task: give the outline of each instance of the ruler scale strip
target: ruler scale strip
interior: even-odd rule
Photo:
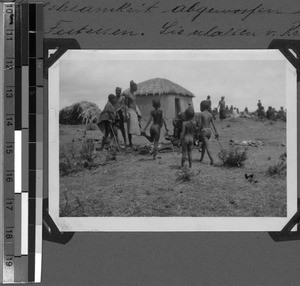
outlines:
[[[21,20],[20,9],[15,8],[15,65],[15,93],[19,98],[21,95],[21,83],[22,79],[21,62],[21,50],[20,48],[22,43],[21,40]],[[14,253],[16,262],[16,266],[15,277],[19,277],[14,281],[20,282],[22,281],[21,276],[23,276],[18,273],[18,269],[20,269],[19,264],[21,256],[21,217],[22,219],[21,212],[21,194],[19,194],[15,196],[15,246]],[[23,179],[26,179],[27,176],[23,176]],[[15,110],[16,113],[16,107]]]
[[[3,120],[0,130],[4,139],[0,145],[1,155],[1,173],[0,177],[4,191],[0,198],[3,206],[2,215],[3,265],[1,274],[3,283],[26,282],[41,282],[42,248],[42,222],[43,188],[43,111],[43,29],[42,24],[43,14],[42,3],[22,3],[18,4],[12,3],[0,3],[0,62],[1,71],[0,86],[3,108],[1,113]]]
[[[21,71],[22,76],[21,87],[21,94],[20,98],[16,98],[16,107],[17,105],[17,99],[18,99],[18,105],[21,109],[21,115],[19,119],[20,121],[18,125],[22,131],[22,137],[24,141],[23,164],[23,172],[28,178],[29,168],[28,164],[29,156],[29,149],[28,142],[30,136],[29,125],[29,109],[28,105],[29,81],[29,21],[28,13],[29,14],[29,3],[25,3],[21,5],[21,24],[22,22],[21,31],[21,39],[22,43],[21,48]],[[21,215],[21,254],[24,258],[28,259],[28,212],[29,185],[27,181],[23,180],[21,203],[22,208]],[[28,275],[25,279],[28,280]]]
[[[14,102],[15,92],[15,83],[14,79],[15,65],[15,57],[14,53],[15,41],[15,27],[14,23],[15,5],[12,3],[3,3],[4,23],[4,96],[4,162],[4,251],[3,274],[3,283],[10,283],[14,282],[15,264],[14,250],[15,242],[14,236],[15,234],[15,189],[20,190],[20,181],[18,176],[20,169],[15,169],[15,158],[20,155],[20,149],[19,142],[16,141],[15,126]]]
[[[43,166],[44,162],[43,158],[44,122],[43,104],[44,106],[43,97],[43,84],[44,82],[43,73],[43,7],[42,2],[36,5],[36,95],[35,99],[36,127],[36,198],[35,227],[35,281],[40,283],[41,279],[42,255],[42,239],[43,197]]]
[[[2,190],[4,190],[4,160],[3,156],[4,152],[4,139],[4,117],[5,119],[4,110],[4,77],[3,73],[4,69],[4,5],[0,3],[0,108],[1,112],[0,127],[1,138],[0,143],[0,150],[1,154],[0,159],[0,178],[1,186]],[[4,203],[4,191],[1,191],[0,190],[1,212],[0,220],[1,242],[1,246],[3,246],[4,240],[4,207],[3,209]],[[5,263],[4,258],[4,247],[1,247],[1,254],[2,266],[0,271],[1,279],[1,283],[3,282],[4,264]]]
[[[30,186],[29,193],[29,227],[28,236],[29,234],[28,257],[29,264],[28,273],[28,281],[33,282],[35,278],[35,225],[36,217],[35,219],[36,201],[36,157],[36,117],[35,112],[30,112],[29,115],[29,172],[31,173],[29,185]],[[36,94],[36,9],[35,4],[29,4],[29,48],[29,93],[31,97],[29,101],[29,110],[34,111],[36,103],[36,96],[31,96]]]

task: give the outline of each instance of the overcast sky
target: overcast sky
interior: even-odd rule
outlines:
[[[183,51],[177,55],[175,50],[171,52],[174,57],[167,57],[158,51],[152,51],[152,57],[140,50],[135,58],[125,55],[120,50],[117,57],[103,55],[103,51],[73,51],[59,61],[60,77],[60,108],[67,106],[82,100],[86,100],[98,104],[101,110],[107,101],[107,96],[115,91],[115,87],[119,86],[124,90],[128,88],[131,79],[137,83],[157,77],[168,79],[190,91],[196,96],[193,100],[195,111],[199,112],[200,102],[210,95],[212,100],[212,106],[216,108],[221,96],[225,96],[226,105],[236,107],[242,110],[247,106],[250,112],[256,110],[258,98],[261,100],[266,109],[270,105],[277,109],[281,106],[286,107],[285,93],[286,71],[285,61],[277,57],[271,60],[263,60],[259,57],[253,60],[249,55],[244,56],[242,52],[231,51],[215,56],[206,51],[208,56],[196,56],[192,54],[185,55]],[[236,60],[235,55],[239,55]]]

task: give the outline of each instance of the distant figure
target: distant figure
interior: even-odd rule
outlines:
[[[281,120],[286,121],[286,112],[283,107],[280,107],[280,111],[279,109],[278,113]]]
[[[248,109],[246,106],[245,110],[239,113],[239,116],[243,118],[250,118],[251,116],[250,117]]]
[[[257,106],[258,108],[257,110],[258,118],[264,118],[266,116],[264,108],[262,105],[261,100],[258,100]]]
[[[209,106],[208,110],[211,114],[212,112],[212,110],[211,105],[212,107],[211,99],[210,95],[208,95],[206,101],[207,101]]]
[[[125,95],[125,104],[127,108],[126,111],[128,135],[129,143],[129,147],[132,147],[132,136],[133,134],[138,135],[140,135],[140,130],[139,121],[141,117],[141,114],[136,103],[136,96],[135,94],[137,90],[137,85],[132,79],[130,82],[130,89],[129,93]]]
[[[188,108],[185,112],[185,118],[187,120],[183,122],[182,131],[180,137],[181,142],[182,146],[182,155],[181,166],[183,167],[185,163],[186,158],[186,154],[188,156],[189,166],[191,169],[192,165],[192,148],[194,141],[194,133],[196,129],[196,123],[197,122],[193,121],[194,115],[194,111]],[[209,105],[208,101],[206,105]]]
[[[230,114],[228,105],[227,104],[225,109],[226,111],[226,117]]]
[[[110,94],[108,97],[108,101],[100,115],[100,116],[99,120],[97,124],[102,133],[103,133],[103,137],[101,146],[100,150],[104,150],[103,149],[106,143],[108,136],[109,136],[113,137],[116,141],[118,143],[117,141],[116,132],[117,131],[115,123],[116,119],[116,115],[117,115],[115,110],[114,107],[115,100],[116,98],[114,94]]]
[[[270,106],[269,106],[267,111],[266,114],[267,119],[272,120],[276,119],[275,118],[275,113],[272,107]]]
[[[231,114],[232,118],[238,118],[239,116],[238,110],[239,109],[235,108],[233,110],[232,116]]]
[[[224,102],[225,97],[223,96],[222,96],[218,106],[220,108],[219,111],[219,116],[220,120],[226,119],[226,115],[225,100]]]
[[[211,129],[211,125],[212,125],[215,133],[216,138],[218,138],[218,134],[216,128],[214,124],[212,115],[208,112],[208,106],[204,104],[203,103],[200,115],[199,129],[199,133],[202,143],[202,152],[200,160],[200,162],[202,162],[205,154],[205,150],[206,150],[210,159],[210,163],[212,166],[214,162],[212,156],[209,141],[210,138],[212,133]]]
[[[266,115],[264,107],[261,107],[258,111],[258,118],[262,118],[260,119],[265,118]]]
[[[257,107],[258,105],[258,109],[259,111],[262,107],[262,105],[261,100],[258,100]]]
[[[231,105],[230,110],[230,114],[234,113],[233,112],[233,108],[234,110],[233,105]]]
[[[117,114],[117,118],[118,124],[122,134],[124,141],[125,147],[126,145],[126,135],[124,123],[125,119],[124,117],[125,109],[125,96],[121,94],[122,90],[120,87],[116,87],[115,91],[116,97],[114,107]]]
[[[153,159],[155,160],[156,158],[161,129],[161,128],[163,124],[165,128],[167,133],[168,133],[168,129],[166,125],[166,123],[163,117],[163,111],[160,109],[161,105],[159,100],[155,98],[152,102],[152,104],[154,108],[155,109],[150,112],[150,117],[144,128],[141,131],[141,135],[147,138],[150,142],[154,142]],[[150,128],[150,136],[148,136],[145,132],[152,120],[153,120],[153,123]]]

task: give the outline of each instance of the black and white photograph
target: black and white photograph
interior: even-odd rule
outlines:
[[[50,211],[62,230],[88,231],[97,230],[173,231],[224,230],[274,231],[282,228],[296,211],[296,165],[296,71],[280,52],[275,50],[70,50],[49,69],[49,189]]]

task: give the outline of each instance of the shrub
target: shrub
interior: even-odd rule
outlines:
[[[74,173],[79,171],[80,167],[76,161],[75,154],[75,149],[73,145],[69,146],[68,146],[65,148],[62,147],[60,150],[59,159],[59,168],[60,176],[65,176],[71,173]]]
[[[95,166],[94,159],[95,155],[94,154],[94,141],[91,139],[87,139],[83,141],[81,149],[79,151],[75,148],[74,144],[69,144],[65,146],[60,148],[59,167],[60,176],[65,176],[72,173],[76,173],[86,168],[90,169]]]
[[[80,151],[80,157],[82,161],[83,167],[88,168],[90,168],[94,166],[94,153],[95,145],[93,140],[91,139],[86,139],[83,143],[82,147]]]
[[[72,172],[72,166],[71,161],[69,157],[66,153],[64,149],[62,150],[60,150],[59,161],[59,168],[60,176],[64,176]]]
[[[287,165],[285,161],[280,161],[275,164],[271,166],[269,166],[266,172],[266,175],[269,176],[286,176],[287,170]]]
[[[82,121],[87,122],[85,121],[92,122],[92,117],[93,119],[96,114],[100,113],[100,110],[96,104],[94,103],[89,102],[85,101],[80,101],[82,102],[74,103],[73,105],[63,108],[59,113],[59,123],[62,124],[67,124],[71,125],[82,124]]]
[[[244,162],[247,158],[247,148],[243,148],[239,146],[232,146],[228,148],[230,149],[222,149],[218,154],[218,156],[221,161],[223,166],[228,167],[240,167],[244,165]]]
[[[183,167],[180,171],[176,172],[176,177],[175,181],[178,182],[186,182],[191,180],[193,176],[194,176],[200,173],[200,171],[199,170],[197,174],[196,174],[189,168],[185,167],[187,166]]]

